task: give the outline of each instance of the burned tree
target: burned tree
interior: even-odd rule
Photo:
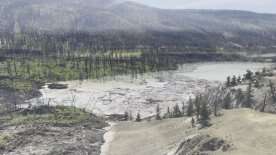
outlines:
[[[161,112],[159,104],[158,104],[156,108],[156,120],[161,120],[160,112],[161,114]]]

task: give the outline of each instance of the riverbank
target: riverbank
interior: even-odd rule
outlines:
[[[110,144],[113,140],[115,132],[113,130],[114,126],[118,123],[110,122],[109,121],[109,126],[104,128],[105,132],[106,131],[103,137],[104,137],[104,143],[101,147],[101,154],[99,155],[108,155],[110,150]]]

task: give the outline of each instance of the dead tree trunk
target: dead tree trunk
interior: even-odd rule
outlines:
[[[262,108],[261,111],[262,112],[266,111],[265,110],[267,97],[267,94],[265,94],[265,95]]]

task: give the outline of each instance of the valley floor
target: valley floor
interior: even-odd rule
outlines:
[[[187,137],[198,134],[207,134],[211,136],[220,138],[226,141],[231,145],[231,149],[225,152],[220,150],[212,153],[213,154],[258,155],[274,155],[276,151],[275,143],[276,139],[276,116],[272,114],[261,113],[248,109],[234,109],[236,110],[223,111],[223,116],[215,118],[212,118],[212,126],[208,128],[199,130],[191,127],[190,118],[184,118],[170,119],[159,121],[142,122],[142,123],[125,122],[115,125],[111,131],[113,135],[112,141],[110,143],[107,155],[165,155],[163,154],[172,155],[180,143]]]

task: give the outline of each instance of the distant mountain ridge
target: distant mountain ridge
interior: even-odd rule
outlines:
[[[91,33],[114,32],[125,32],[145,35],[154,34],[148,38],[157,38],[163,37],[161,41],[166,39],[167,35],[171,35],[174,39],[179,37],[185,40],[192,38],[188,41],[196,42],[199,38],[204,38],[208,43],[210,41],[219,42],[227,40],[229,46],[250,46],[250,44],[259,44],[263,46],[275,46],[276,36],[276,14],[262,14],[244,11],[216,10],[174,10],[154,8],[133,2],[120,2],[113,0],[22,0],[0,0],[0,32],[20,32],[25,31],[48,32],[54,33],[61,32],[87,32]],[[193,39],[194,34],[198,35],[197,39]]]
[[[238,11],[226,11],[220,10],[216,11],[212,10],[169,10],[153,8],[132,2],[127,2],[117,3],[112,0],[58,0],[0,0],[0,21],[2,32],[3,30],[14,31],[19,31],[16,29],[29,29],[41,31],[78,31],[97,32],[109,30],[120,30],[143,31],[147,30],[166,31],[186,31],[209,32],[223,32],[225,33],[235,31],[246,31],[265,32],[276,31],[276,15],[270,14],[259,14],[250,12]]]

